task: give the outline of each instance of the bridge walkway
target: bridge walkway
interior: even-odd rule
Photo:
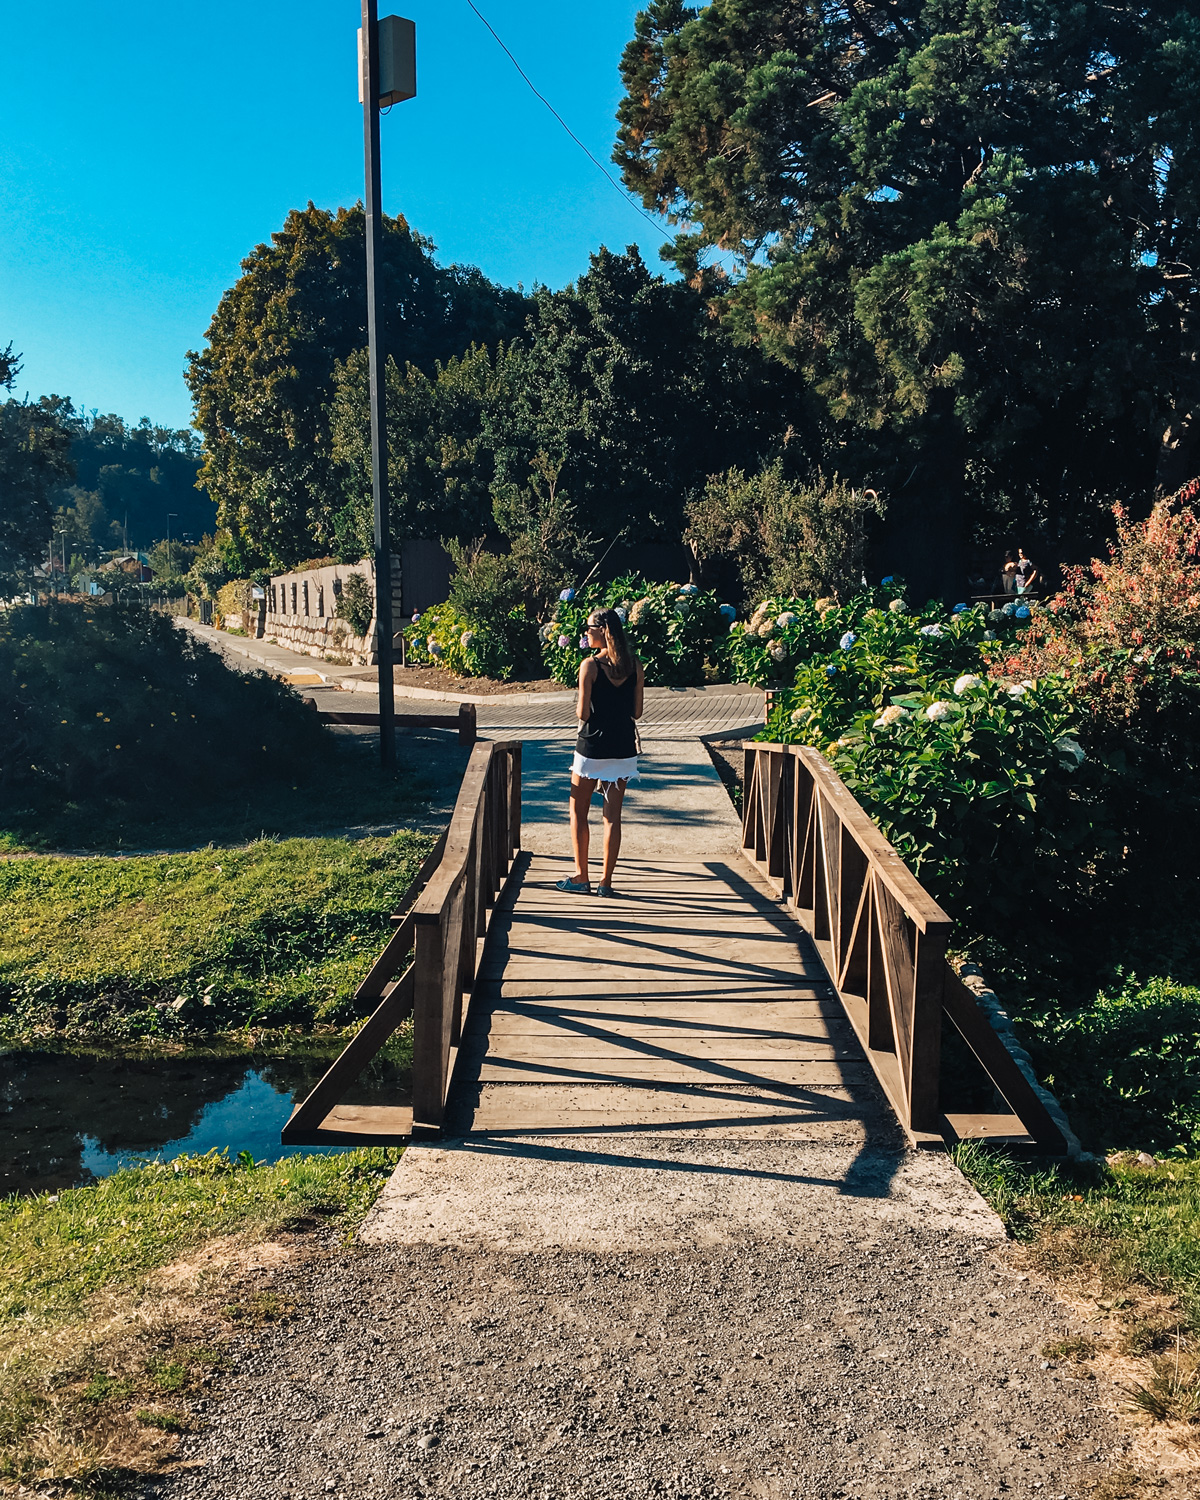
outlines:
[[[811,942],[745,868],[722,856],[675,861],[638,857],[620,864],[617,899],[561,894],[553,884],[571,869],[568,858],[533,854],[492,922],[486,951],[475,984],[447,1108],[447,1134],[600,1134],[617,1132],[862,1141],[869,1132],[895,1132],[868,1063]]]

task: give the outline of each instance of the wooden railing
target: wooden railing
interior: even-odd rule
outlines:
[[[393,714],[393,720],[396,731],[429,728],[454,729],[458,731],[459,743],[466,746],[475,745],[477,738],[477,712],[475,703],[464,702],[460,704],[455,714]],[[336,725],[367,726],[379,727],[379,713],[364,712],[336,709],[320,709],[313,697],[305,696],[302,701],[318,712],[321,722]]]
[[[449,829],[442,862],[413,909],[415,941],[414,980],[413,1135],[440,1131],[455,1053],[459,1043],[464,1017],[464,994],[473,988],[491,911],[508,876],[520,844],[521,806],[521,741],[479,744],[472,753]]]
[[[449,826],[427,858],[402,901],[395,931],[356,992],[357,1003],[377,1001],[376,1007],[309,1095],[298,1105],[281,1133],[284,1144],[311,1144],[331,1137],[322,1127],[350,1087],[403,1021],[413,1016],[413,1134],[439,1130],[464,1014],[463,997],[472,988],[492,908],[510,873],[521,840],[521,742],[476,743],[470,757]],[[394,1110],[380,1111],[388,1120],[371,1130],[371,1110],[359,1110],[356,1130],[363,1140],[397,1136]],[[413,959],[396,977],[411,951]]]
[[[810,747],[755,742],[746,746],[743,812],[743,851],[794,912],[813,939],[848,1016],[901,1123],[914,1145],[939,1147],[946,1139],[997,1138],[1031,1142],[1050,1154],[1065,1152],[1066,1143],[1045,1105],[944,956],[952,924],[824,758]],[[1008,1112],[948,1113],[942,1108],[942,1019],[949,1020],[1008,1107]]]

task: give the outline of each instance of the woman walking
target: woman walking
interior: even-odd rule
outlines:
[[[592,894],[588,870],[590,834],[588,817],[592,796],[599,784],[603,800],[603,875],[596,893],[601,897],[614,897],[613,874],[620,847],[623,796],[629,780],[638,779],[636,721],[643,712],[644,670],[628,643],[620,616],[612,609],[595,610],[587,624],[587,642],[593,653],[580,664],[577,709],[580,728],[572,765],[570,801],[570,826],[575,865],[574,875],[557,882],[555,888],[569,893]]]

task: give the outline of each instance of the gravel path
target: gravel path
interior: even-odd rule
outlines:
[[[682,1249],[593,1252],[552,1248],[520,1252],[427,1244],[355,1247],[326,1253],[275,1272],[273,1289],[296,1306],[292,1318],[249,1337],[217,1397],[197,1408],[206,1430],[185,1440],[181,1458],[195,1464],[150,1489],[173,1500],[242,1496],[552,1497],[556,1500],[632,1500],[636,1497],[802,1497],[806,1500],[1000,1500],[1004,1497],[1083,1497],[1115,1454],[1115,1425],[1095,1404],[1097,1387],[1042,1359],[1041,1345],[1067,1331],[1064,1311],[1045,1291],[1013,1270],[993,1237],[929,1228],[910,1216],[865,1240],[759,1239]]]

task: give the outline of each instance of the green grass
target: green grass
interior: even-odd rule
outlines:
[[[75,1493],[100,1495],[133,1473],[155,1470],[173,1449],[165,1437],[187,1430],[192,1421],[172,1404],[195,1395],[224,1361],[222,1346],[234,1330],[286,1317],[291,1309],[273,1290],[244,1285],[226,1263],[196,1276],[192,1285],[156,1282],[153,1273],[225,1235],[254,1240],[320,1222],[352,1234],[398,1159],[397,1151],[369,1148],[330,1156],[297,1156],[275,1164],[247,1165],[217,1153],[124,1170],[87,1188],[0,1201],[0,1481],[66,1484]]]
[[[379,768],[377,743],[369,736],[332,735],[319,760],[286,778],[245,786],[217,786],[201,794],[172,797],[146,794],[133,780],[126,795],[93,795],[76,799],[57,793],[37,798],[21,793],[0,794],[0,854],[51,850],[113,852],[182,849],[320,834],[387,830],[425,815],[431,795],[450,788],[451,802],[469,753],[446,735],[433,731],[398,736],[396,772],[385,777]]]
[[[1133,1309],[1140,1291],[1177,1304],[1180,1330],[1200,1329],[1200,1159],[1140,1161],[1131,1153],[1103,1162],[1048,1166],[1018,1162],[1001,1152],[971,1143],[956,1148],[955,1162],[996,1210],[1013,1236],[1026,1244],[1035,1263],[1055,1276],[1090,1279],[1104,1293],[1111,1308],[1126,1297]],[[1136,1345],[1135,1319],[1128,1330]]]
[[[432,843],[431,836],[405,831],[384,838],[264,840],[240,849],[210,847],[192,853],[112,859],[35,856],[0,861],[0,899],[7,916],[0,938],[0,1030],[18,1037],[52,1033],[130,1038],[218,1030],[243,1025],[272,1026],[346,1023],[354,1018],[349,999],[390,929],[389,919]]]
[[[357,1225],[398,1156],[394,1151],[375,1148],[328,1155],[294,1156],[273,1164],[246,1166],[217,1152],[122,1170],[91,1186],[38,1196],[0,1200],[0,1328],[22,1323],[37,1325],[76,1315],[96,1291],[126,1284],[207,1238],[246,1228],[271,1229],[317,1210],[338,1215],[350,1226]]]

